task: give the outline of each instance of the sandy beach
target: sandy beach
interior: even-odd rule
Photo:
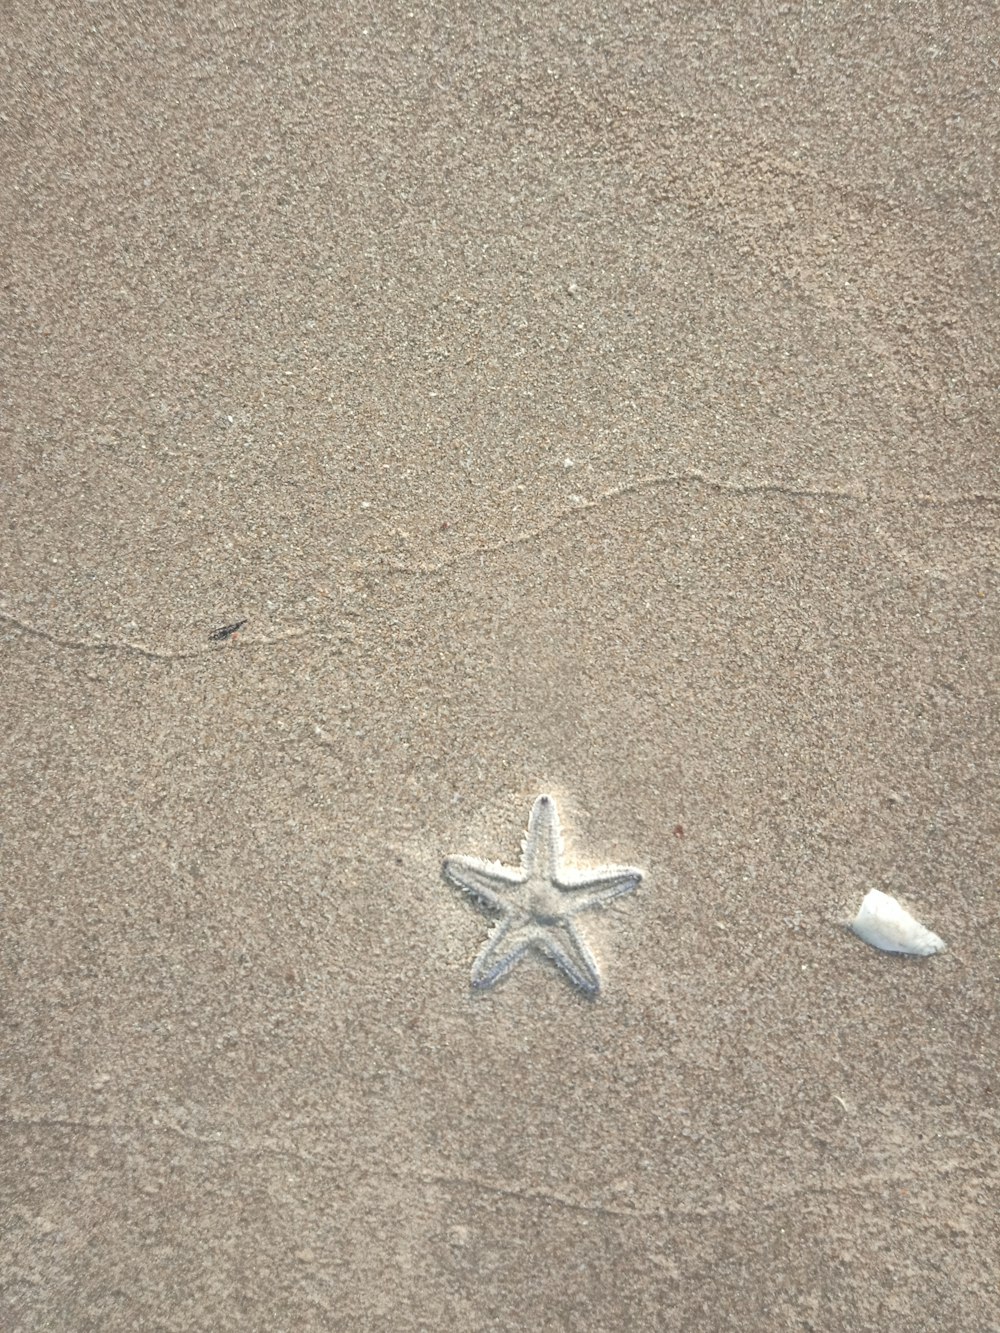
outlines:
[[[0,1326],[14,1333],[277,1330],[778,1330],[1000,1333],[998,706],[997,10],[961,4],[509,5],[38,2],[0,18],[0,205],[9,252],[0,335],[0,1025]],[[569,867],[636,867],[642,884],[578,923],[602,987],[591,997],[535,948],[490,987],[470,983],[496,917],[441,873],[446,857],[518,867],[532,803],[545,793],[557,804]],[[949,947],[924,959],[867,947],[846,926],[870,888],[895,895]]]

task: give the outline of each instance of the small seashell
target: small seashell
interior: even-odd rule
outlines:
[[[862,940],[881,950],[926,957],[946,948],[943,941],[919,922],[893,897],[877,890],[870,890],[864,898],[859,911],[851,925],[853,930]]]

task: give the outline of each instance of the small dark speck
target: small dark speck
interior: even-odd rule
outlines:
[[[673,832],[676,837],[681,838],[685,837],[685,832],[683,827],[681,824],[677,824],[674,828]]]
[[[222,627],[211,632],[208,637],[213,641],[224,641],[233,635],[247,623],[246,619]]]

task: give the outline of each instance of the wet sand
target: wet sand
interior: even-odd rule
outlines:
[[[1,201],[14,256],[3,321],[0,885],[4,1060],[0,1163],[0,1324],[12,1330],[1000,1329],[998,1190],[997,617],[998,577],[995,15],[963,6],[784,8],[770,19],[747,7],[480,9],[150,4],[136,14],[103,0],[7,15]],[[641,866],[642,888],[586,922],[605,988],[590,1001],[544,960],[527,956],[495,989],[473,993],[469,973],[491,925],[440,873],[448,854],[517,864],[531,801],[556,796],[572,863]],[[876,953],[844,926],[870,887],[898,895],[949,949],[920,961]]]

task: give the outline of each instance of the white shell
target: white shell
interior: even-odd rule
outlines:
[[[920,956],[928,956],[943,950],[946,946],[940,938],[921,924],[893,897],[877,890],[871,890],[864,898],[857,916],[851,924],[854,931],[862,940],[881,950]]]

